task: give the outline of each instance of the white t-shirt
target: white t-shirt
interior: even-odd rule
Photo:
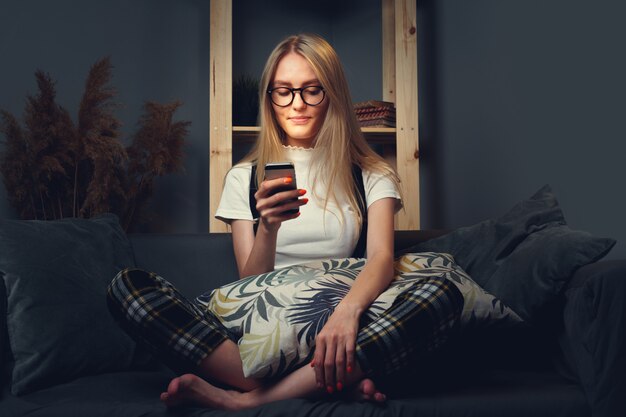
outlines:
[[[275,269],[322,259],[349,257],[356,247],[360,231],[357,227],[356,215],[346,201],[329,202],[324,212],[322,200],[315,196],[326,196],[325,187],[321,180],[312,185],[311,179],[315,177],[315,172],[310,172],[310,163],[313,149],[285,147],[285,159],[293,162],[295,167],[297,187],[306,190],[309,201],[306,205],[300,207],[301,214],[298,218],[283,222],[278,232]],[[215,217],[230,224],[233,219],[254,220],[249,205],[249,190],[251,171],[251,164],[238,164],[231,169],[227,175],[220,203]],[[367,207],[381,198],[393,198],[397,200],[396,211],[402,207],[400,196],[392,180],[382,175],[363,170],[363,178]]]

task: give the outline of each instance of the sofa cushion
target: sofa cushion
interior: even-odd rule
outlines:
[[[447,379],[433,387],[430,374],[411,378],[396,389],[385,390],[388,399],[385,405],[341,399],[335,395],[316,400],[306,399],[293,399],[274,402],[258,407],[234,412],[191,406],[168,408],[159,401],[159,396],[173,376],[168,372],[127,372],[83,377],[71,382],[19,397],[3,397],[0,401],[0,416],[59,417],[219,417],[347,417],[354,416],[384,417],[434,416],[443,417],[475,416],[488,417],[553,417],[557,416],[578,417],[591,417],[590,410],[579,387],[564,380],[553,373],[530,371],[494,371],[477,375],[454,372],[439,376]]]
[[[564,216],[550,187],[546,185],[528,199],[518,202],[506,213],[498,218],[485,220],[474,225],[459,228],[445,235],[406,248],[400,253],[417,252],[442,252],[452,254],[457,262],[479,285],[483,285],[496,270],[500,261],[508,256],[527,236],[536,231],[554,225],[565,224]]]
[[[2,389],[3,385],[7,379],[6,373],[10,372],[8,364],[11,359],[8,336],[6,325],[6,290],[2,276],[4,275],[0,271],[0,389]]]
[[[407,248],[402,252],[446,252],[452,254],[457,262],[480,286],[506,303],[524,320],[531,323],[537,323],[543,320],[547,305],[551,303],[577,268],[600,259],[607,254],[615,244],[615,240],[606,238],[596,238],[587,233],[569,229],[557,200],[550,187],[546,185],[528,199],[521,201],[501,217],[487,220],[471,226],[463,227],[443,236]]]
[[[599,262],[579,269],[565,292],[566,303],[563,315],[564,330],[559,336],[559,343],[566,361],[575,372],[589,400],[594,416],[623,416],[626,410],[626,332],[626,259]]]
[[[198,297],[197,301],[204,305],[219,318],[221,322],[239,338],[239,348],[245,375],[251,377],[272,377],[292,371],[310,359],[315,343],[315,338],[336,306],[350,289],[355,279],[365,264],[365,259],[346,258],[321,261],[298,265],[250,277],[231,283]],[[371,305],[362,318],[362,326],[373,321],[391,307],[397,297],[416,283],[434,277],[449,279],[458,287],[467,305],[462,311],[461,322],[468,324],[504,322],[513,323],[521,321],[517,315],[473,282],[448,254],[425,253],[421,254],[407,254],[396,260],[395,265],[396,276],[393,282]]]
[[[536,323],[546,318],[541,315],[557,297],[577,269],[587,264],[595,262],[606,255],[615,244],[615,240],[606,238],[596,238],[586,232],[573,230],[564,225],[546,228],[531,234],[507,257],[501,263],[484,284],[485,289],[497,295],[525,320]]]
[[[66,219],[55,221],[34,221],[0,220],[0,269],[7,293],[7,327],[14,364],[12,374],[12,392],[22,394],[87,374],[114,371],[128,368],[132,361],[135,345],[118,327],[108,313],[105,296],[108,283],[120,269],[134,265],[131,248],[114,214],[91,219]]]

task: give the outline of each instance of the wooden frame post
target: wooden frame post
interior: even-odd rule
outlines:
[[[382,0],[382,101],[396,103],[396,73],[395,50],[395,0]],[[396,158],[396,147],[394,139],[393,143],[384,143],[382,146],[382,155],[389,164],[394,167],[397,165]]]
[[[228,228],[225,224],[214,217],[221,197],[223,179],[232,165],[232,0],[211,0],[210,7],[210,96],[209,135],[209,178],[210,184],[209,201],[210,209],[209,232],[228,232]]]
[[[416,230],[420,228],[420,196],[419,173],[419,134],[418,111],[418,79],[417,46],[416,5],[415,0],[395,0],[395,60],[396,86],[395,90],[396,100],[396,167],[401,180],[405,209],[397,214],[396,226],[397,230]]]

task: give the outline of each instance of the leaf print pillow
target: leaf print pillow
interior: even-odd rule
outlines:
[[[365,259],[347,258],[327,260],[293,266],[263,274],[248,277],[224,286],[198,297],[197,301],[214,314],[233,333],[239,337],[238,343],[245,376],[259,378],[280,376],[295,370],[312,359],[316,337],[338,304],[349,291],[355,279],[365,264]],[[481,290],[454,261],[451,255],[434,253],[406,254],[395,262],[396,276],[388,288],[370,306],[362,318],[362,326],[373,321],[388,309],[399,295],[417,281],[436,276],[452,280],[460,289],[466,302],[471,302],[471,310],[464,308],[461,319],[462,324],[499,320],[520,321],[515,314],[494,297]]]

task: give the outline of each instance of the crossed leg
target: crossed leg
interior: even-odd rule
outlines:
[[[428,279],[415,284],[400,295],[389,310],[377,320],[360,330],[357,341],[363,354],[360,359],[375,358],[379,360],[370,361],[370,368],[378,370],[381,375],[386,371],[393,371],[409,365],[418,354],[434,350],[449,337],[449,330],[454,328],[460,315],[464,303],[462,295],[455,285],[443,279]],[[171,381],[167,392],[162,394],[161,399],[167,404],[173,405],[187,402],[214,408],[233,410],[248,408],[284,399],[320,396],[322,392],[317,385],[315,374],[312,368],[305,366],[295,371],[273,385],[253,387],[245,392],[224,390],[214,386],[194,375],[186,374]],[[357,363],[356,369],[347,375],[346,386],[356,385],[363,399],[372,399],[376,401],[385,401],[385,396],[377,391],[373,381],[369,380],[361,369],[362,364]],[[394,355],[381,356],[380,352],[393,352]],[[403,341],[399,346],[397,340]],[[214,375],[210,370],[208,375]]]
[[[192,303],[187,300],[166,281],[155,274],[135,269],[121,271],[110,285],[108,302],[112,313],[130,335],[146,343],[172,368],[182,370],[183,376],[172,379],[166,392],[160,396],[166,405],[175,405],[188,403],[219,408],[245,408],[286,398],[320,396],[323,392],[317,388],[313,368],[303,367],[272,386],[264,386],[262,381],[245,377],[237,345],[229,339],[226,331],[214,320],[206,316]],[[376,390],[372,380],[364,380],[358,387],[362,399],[385,399]],[[346,384],[353,384],[362,380],[364,375],[356,373]],[[224,390],[213,385],[206,380],[231,387],[236,390]]]

